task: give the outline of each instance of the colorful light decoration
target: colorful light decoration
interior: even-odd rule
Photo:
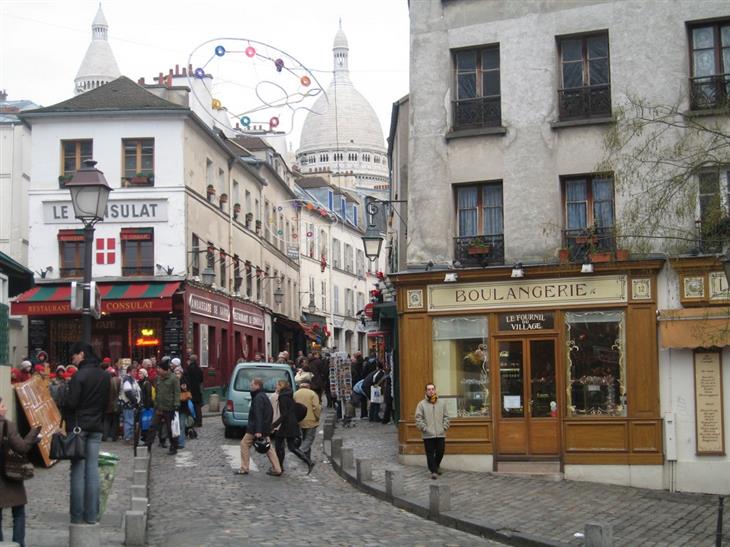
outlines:
[[[228,113],[230,126],[242,131],[261,126],[288,134],[294,129],[294,116],[300,109],[306,112],[325,113],[319,102],[315,112],[312,107],[321,96],[327,97],[316,76],[296,59],[286,52],[266,43],[244,38],[219,37],[205,41],[191,52],[187,62],[197,68],[187,75],[193,98],[205,109],[209,109],[211,104],[211,94],[217,97],[221,105],[218,109]],[[210,78],[210,85],[204,89],[200,86],[193,85],[193,79]],[[240,92],[242,82],[251,91],[244,94]]]
[[[213,99],[212,102],[212,108],[216,110],[220,110],[222,106],[221,101],[217,99]]]
[[[308,238],[312,238],[313,236],[313,232],[309,231],[306,234]]]
[[[314,209],[314,205],[311,203],[307,203],[305,207],[308,210],[312,210]]]

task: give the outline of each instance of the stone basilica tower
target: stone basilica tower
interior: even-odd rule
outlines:
[[[108,25],[100,5],[92,25],[92,40],[90,44],[74,81],[74,91],[77,95],[98,87],[118,78],[121,74],[108,41]]]
[[[385,143],[381,124],[372,106],[354,86],[350,79],[348,40],[340,24],[333,43],[333,78],[326,92],[328,97],[321,96],[315,103],[305,120],[297,153],[297,163],[302,174],[330,173],[334,184],[355,189],[365,193],[381,193],[388,188],[388,169]]]

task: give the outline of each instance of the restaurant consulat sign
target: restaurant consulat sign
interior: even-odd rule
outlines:
[[[606,304],[627,302],[627,277],[623,275],[548,279],[536,281],[527,280],[519,281],[460,284],[441,284],[428,286],[428,311],[438,311],[465,310],[477,308],[489,308],[552,307],[560,305],[581,304]]]

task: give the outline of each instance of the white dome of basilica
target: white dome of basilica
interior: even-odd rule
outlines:
[[[333,78],[324,95],[317,100],[305,119],[297,152],[297,161],[302,173],[349,173],[357,180],[357,184],[365,187],[387,183],[387,162],[385,141],[380,121],[370,103],[354,86],[349,77],[348,54],[349,50],[347,38],[340,25],[335,37],[333,47],[334,72]]]

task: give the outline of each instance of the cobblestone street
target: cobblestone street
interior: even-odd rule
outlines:
[[[717,496],[662,491],[575,481],[556,481],[535,477],[452,471],[446,470],[439,481],[451,486],[451,507],[465,516],[482,521],[497,529],[519,531],[547,541],[581,546],[584,539],[573,534],[582,532],[587,522],[605,522],[612,525],[615,545],[638,546],[677,546],[698,547],[715,545]],[[394,425],[356,421],[353,428],[336,427],[335,436],[343,439],[343,446],[354,448],[355,457],[371,459],[373,463],[373,482],[384,485],[384,469],[397,469],[405,475],[405,493],[408,498],[427,504],[430,479],[425,467],[397,464],[397,431]]]
[[[233,471],[239,467],[239,441],[225,439],[219,417],[208,417],[197,441],[192,441],[176,456],[166,456],[164,449],[154,448],[151,473],[151,508],[149,524],[149,545],[159,546],[324,545],[399,545],[422,546],[450,545],[457,546],[499,544],[441,526],[396,508],[390,504],[359,492],[339,477],[323,459],[321,432],[313,449],[317,464],[309,477],[305,467],[292,454],[286,453],[284,477],[269,477],[264,473],[269,467],[265,456],[253,453],[249,476],[234,476]]]

